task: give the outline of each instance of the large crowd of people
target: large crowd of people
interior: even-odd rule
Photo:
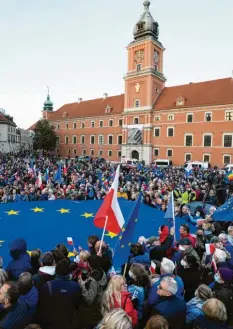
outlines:
[[[9,246],[11,261],[7,265],[0,256],[0,328],[7,329],[154,329],[216,329],[233,328],[233,224],[229,222],[213,222],[212,215],[220,203],[217,184],[223,186],[226,180],[222,171],[212,179],[213,170],[193,170],[193,174],[187,175],[183,168],[160,168],[140,164],[135,167],[123,165],[120,174],[118,197],[135,200],[142,189],[144,195],[143,202],[149,206],[165,211],[173,190],[175,200],[174,207],[175,214],[181,218],[183,222],[179,229],[179,235],[174,240],[174,228],[163,225],[150,237],[137,237],[131,247],[130,256],[127,264],[122,264],[121,268],[114,268],[113,259],[113,250],[97,236],[87,236],[87,244],[73,251],[76,257],[69,258],[69,251],[65,245],[59,244],[52,250],[42,253],[40,249],[35,249],[28,255],[26,242],[23,238],[12,241]],[[49,157],[42,154],[23,154],[19,155],[3,155],[0,160],[0,187],[1,202],[20,202],[38,200],[68,199],[73,200],[99,199],[104,198],[112,183],[114,172],[114,166],[102,159],[80,158],[62,161],[56,157]],[[199,206],[192,214],[188,205],[194,201],[208,202],[211,206],[208,215]],[[190,234],[189,226],[190,222],[196,225],[196,234]],[[231,198],[231,189],[221,190]],[[38,185],[38,178],[41,174],[42,182]],[[55,181],[59,175],[59,182]]]

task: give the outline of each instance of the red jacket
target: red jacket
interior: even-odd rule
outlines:
[[[181,239],[186,238],[188,238],[190,240],[192,247],[195,247],[196,243],[196,239],[195,236],[194,236],[190,234],[181,234]]]
[[[114,299],[114,308],[122,308],[130,318],[131,318],[133,327],[134,327],[137,325],[138,321],[138,316],[136,308],[135,310],[130,297],[130,293],[126,291],[122,291],[121,294],[121,305],[117,302],[115,298]]]

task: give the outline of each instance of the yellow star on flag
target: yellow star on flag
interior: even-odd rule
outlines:
[[[118,235],[112,232],[107,232],[109,233],[105,234],[105,236],[108,236],[112,239],[116,237]]]
[[[2,245],[2,243],[6,242],[4,240],[0,240],[0,248]]]
[[[66,209],[62,208],[60,210],[56,210],[62,214],[66,213],[70,213],[70,209]]]
[[[121,248],[124,248],[124,245],[122,245]]]
[[[131,246],[132,245],[130,241],[128,244],[128,246]]]
[[[136,222],[139,220],[136,218],[135,221]]]
[[[87,218],[94,217],[94,214],[92,213],[88,213],[86,212],[80,216]]]
[[[44,210],[44,208],[40,208],[37,207],[30,209],[34,211],[34,213],[40,212],[43,212]]]
[[[119,240],[122,240],[122,236],[121,237],[120,235]]]
[[[125,232],[126,229],[124,228],[122,228],[122,232]]]
[[[17,211],[11,210],[7,212],[4,213],[7,213],[9,215],[19,215],[17,214],[21,211]]]

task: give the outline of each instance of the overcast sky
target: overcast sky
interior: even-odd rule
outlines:
[[[56,109],[68,102],[75,102],[80,96],[84,99],[99,98],[106,92],[111,95],[124,93],[123,76],[126,72],[127,64],[127,55],[125,47],[133,40],[133,28],[143,11],[143,0],[10,0],[0,0],[0,108],[6,109],[8,113],[14,116],[16,124],[21,127],[27,128],[40,118],[43,105],[46,95],[46,86],[50,87],[52,99]],[[160,24],[160,40],[166,49],[164,61],[164,73],[167,78],[167,86],[227,77],[232,76],[233,64],[233,18],[233,0],[152,0],[150,9],[153,16]]]

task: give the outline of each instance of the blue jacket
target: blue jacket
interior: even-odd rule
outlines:
[[[230,259],[227,259],[227,262],[230,268],[233,269],[233,246],[232,244],[228,242],[229,243],[225,244],[225,246],[226,250],[230,253],[231,257]]]
[[[25,295],[21,295],[19,298],[19,301],[24,301],[26,304],[28,308],[29,314],[33,315],[35,313],[38,301],[38,291],[36,287],[34,285],[31,290]]]
[[[136,307],[138,314],[138,318],[141,319],[142,319],[143,311],[143,307],[145,299],[145,291],[143,287],[139,287],[135,285],[130,285],[129,287],[128,285],[128,290],[130,293],[132,298],[132,302],[135,300],[133,299],[137,299],[137,303]]]
[[[148,301],[148,305],[155,305],[158,301],[160,298],[160,297],[157,292],[159,286],[162,279],[167,276],[173,276],[175,281],[176,281],[178,286],[178,290],[175,296],[181,299],[184,299],[183,293],[184,291],[184,285],[182,280],[179,276],[175,276],[168,274],[163,274],[165,275],[161,275],[159,280],[153,284],[149,292]]]
[[[226,324],[227,323],[220,322],[209,318],[205,315],[201,315],[194,321],[194,324],[193,328],[199,327],[197,328],[202,329],[224,329],[228,327]]]
[[[172,297],[160,297],[156,304],[155,304],[153,309],[152,314],[159,314],[165,317],[167,320],[169,324],[169,329],[182,329],[185,322],[186,310],[186,304],[184,300],[179,298],[175,296],[170,296]]]
[[[199,315],[203,315],[202,307],[204,303],[204,300],[199,299],[195,297],[194,297],[186,304],[187,308],[186,317],[186,323],[192,323]]]
[[[24,302],[20,302],[18,301],[7,309],[5,309],[1,310],[0,315],[0,328],[9,329],[15,328],[19,329],[23,328],[29,323],[27,320],[28,312],[26,304]]]
[[[26,241],[23,239],[16,239],[11,243],[9,247],[10,249],[10,253],[13,259],[11,261],[8,265],[6,270],[8,274],[9,278],[9,280],[17,280],[22,273],[25,272],[30,272],[32,271],[31,260],[29,255],[27,252],[27,248]]]
[[[131,264],[135,263],[139,263],[144,265],[146,266],[150,266],[150,258],[148,253],[146,251],[143,255],[133,256],[129,258],[129,263]]]

